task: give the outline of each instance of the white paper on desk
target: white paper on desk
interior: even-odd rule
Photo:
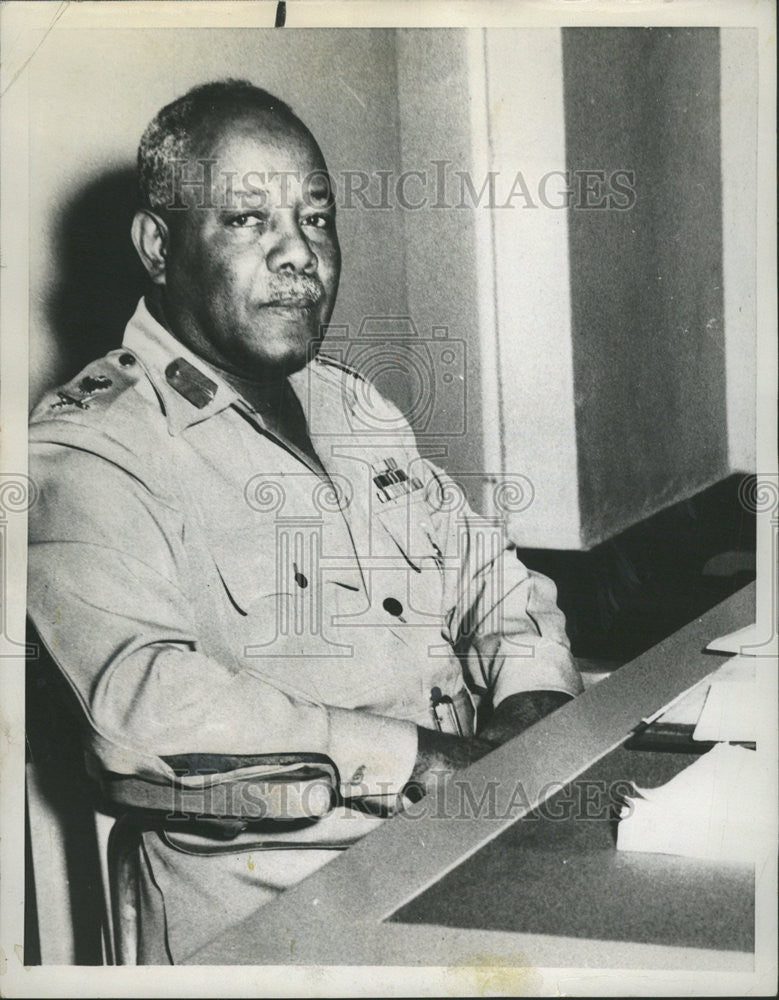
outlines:
[[[757,742],[761,713],[761,700],[766,697],[765,685],[760,683],[756,675],[754,658],[738,656],[727,662],[711,679],[702,710],[693,734],[693,739],[699,741],[730,741]]]
[[[695,726],[699,718],[704,706],[708,689],[710,678],[706,677],[683,695],[668,705],[654,720],[665,724]]]
[[[756,622],[723,636],[714,639],[706,645],[706,649],[713,652],[738,654],[752,656],[765,655],[764,640],[760,637]]]
[[[706,702],[710,686],[721,681],[733,681],[746,684],[754,681],[755,674],[754,659],[737,656],[726,661],[710,675],[702,680],[683,695],[672,702],[661,712],[654,719],[665,724],[685,725],[694,727],[698,724]],[[717,737],[711,739],[718,740],[753,740],[754,736],[749,737]]]
[[[771,792],[766,787],[766,771],[756,751],[723,743],[717,745],[660,788],[637,791],[641,797],[629,799],[623,809],[618,828],[617,850],[669,854],[718,861],[754,862],[763,859],[772,848],[769,824],[760,820]]]

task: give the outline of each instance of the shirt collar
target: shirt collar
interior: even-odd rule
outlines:
[[[135,354],[143,366],[162,404],[167,420],[169,432],[174,435],[223,411],[227,408],[241,401],[241,397],[204,361],[166,330],[151,314],[142,297],[135,312],[126,327],[122,346]],[[175,372],[182,369],[190,374],[208,398],[203,404],[203,392],[190,392]]]

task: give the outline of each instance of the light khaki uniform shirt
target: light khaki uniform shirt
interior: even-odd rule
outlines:
[[[304,836],[315,845],[355,838],[375,823],[350,808],[363,795],[396,797],[410,776],[416,753],[416,725],[434,728],[431,691],[452,697],[463,732],[472,732],[474,707],[486,696],[495,706],[512,693],[531,690],[580,692],[553,583],[523,567],[494,520],[475,516],[452,480],[421,455],[410,428],[398,410],[357,374],[320,357],[290,379],[308,422],[310,438],[329,478],[268,431],[261,417],[209,367],[155,321],[141,300],[121,346],[41,401],[31,417],[30,471],[39,495],[30,512],[29,611],[38,631],[80,701],[89,724],[91,750],[107,771],[161,778],[172,773],[162,756],[179,753],[317,752],[328,755],[338,768],[343,805]],[[250,869],[243,857],[192,859],[146,839],[146,863],[165,918],[168,951],[176,960],[333,855],[325,849],[255,855]],[[214,895],[198,923],[196,898]],[[443,728],[454,731],[453,716],[439,711]],[[229,880],[240,865],[241,894]]]

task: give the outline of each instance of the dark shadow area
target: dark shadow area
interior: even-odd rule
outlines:
[[[744,475],[732,475],[688,500],[671,506],[587,552],[521,549],[520,557],[528,566],[549,576],[558,586],[558,603],[566,615],[573,653],[580,658],[610,662],[611,667],[633,659],[755,578],[756,525],[754,511],[745,508],[738,495]]]
[[[137,203],[134,165],[109,170],[80,188],[64,207],[55,226],[53,256],[58,269],[45,303],[48,320],[56,343],[57,364],[50,378],[53,385],[69,380],[89,362],[120,346],[124,329],[144,289],[145,274],[130,239],[130,227]],[[26,701],[27,762],[34,765],[39,791],[60,820],[69,879],[68,890],[72,915],[76,964],[101,964],[103,899],[93,809],[98,799],[84,771],[81,731],[81,714],[73,696],[31,627],[28,641],[35,643],[38,651],[28,657]],[[34,879],[28,814],[26,826],[25,960],[29,965],[41,962],[38,916],[47,901],[35,892],[45,891],[45,879]]]
[[[68,891],[75,948],[75,965],[102,965],[102,917],[104,905],[94,813],[98,798],[85,771],[82,744],[82,717],[74,696],[40,642],[33,626],[28,623],[28,641],[37,645],[37,652],[28,657],[26,675],[26,762],[34,767],[38,790],[58,819],[68,873]],[[25,961],[27,965],[41,964],[41,943],[39,938],[38,913],[48,905],[45,896],[46,872],[40,879],[34,871],[30,828],[32,820],[28,810],[26,827],[25,918]]]
[[[145,274],[130,239],[130,227],[137,204],[135,166],[129,165],[104,174],[81,189],[65,208],[55,231],[55,259],[59,262],[60,270],[47,301],[47,313],[58,344],[61,363],[53,383],[58,384],[73,377],[90,361],[120,346],[125,326],[144,290]]]
[[[25,885],[24,908],[24,933],[23,952],[25,964],[29,966],[41,965],[41,951],[38,921],[38,914],[35,882],[32,859],[30,827],[27,797],[25,796]]]

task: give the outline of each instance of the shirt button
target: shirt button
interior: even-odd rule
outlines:
[[[124,353],[119,356],[119,364],[124,367],[131,366],[135,364],[136,360],[134,356],[128,353]]]

